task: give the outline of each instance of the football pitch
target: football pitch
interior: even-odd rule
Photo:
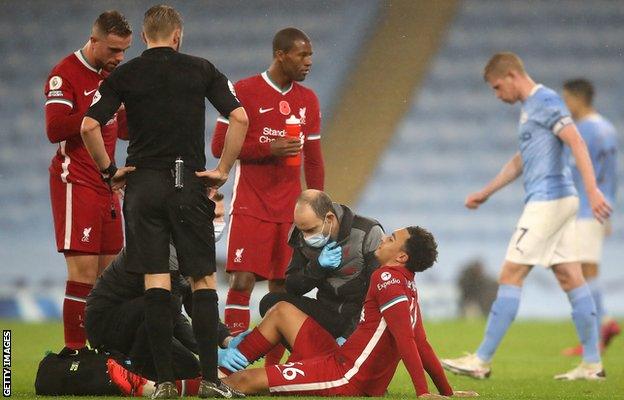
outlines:
[[[512,327],[504,340],[493,365],[492,375],[489,380],[480,381],[448,374],[452,385],[457,390],[474,390],[480,393],[480,399],[624,399],[624,340],[621,336],[616,338],[603,359],[608,379],[603,382],[560,382],[552,380],[552,376],[572,368],[578,363],[578,359],[559,355],[561,348],[575,343],[575,333],[571,321],[544,322],[540,321],[518,321]],[[12,397],[25,399],[36,398],[34,391],[34,381],[37,365],[47,350],[57,351],[61,348],[62,328],[61,323],[26,323],[2,320],[0,324],[3,329],[12,329]],[[457,357],[467,350],[473,351],[480,340],[484,326],[484,321],[467,322],[463,321],[446,321],[442,322],[430,322],[425,324],[429,339],[440,357]],[[400,366],[389,388],[388,398],[401,399],[416,398],[408,373]],[[78,400],[82,397],[71,397]],[[430,381],[430,389],[434,389]]]

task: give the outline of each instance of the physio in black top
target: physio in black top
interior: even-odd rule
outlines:
[[[142,55],[117,68],[101,85],[82,123],[81,134],[87,149],[113,190],[125,188],[123,212],[125,219],[128,271],[144,275],[145,295],[145,321],[158,378],[155,398],[177,398],[171,359],[172,318],[171,313],[171,282],[169,274],[169,239],[173,240],[178,253],[180,274],[190,278],[193,292],[193,331],[197,342],[203,379],[199,391],[199,397],[229,397],[238,395],[217,379],[217,330],[218,316],[215,271],[214,235],[212,222],[214,204],[206,195],[206,186],[219,187],[225,182],[244,141],[248,124],[247,115],[235,96],[232,84],[216,67],[207,60],[178,52],[182,39],[182,20],[178,12],[170,6],[161,5],[150,8],[145,14],[142,36],[148,47]],[[223,152],[216,169],[205,171],[204,118],[206,97],[220,114],[228,117],[230,122]],[[126,166],[118,169],[106,154],[100,128],[111,119],[122,104],[126,107],[130,142]]]

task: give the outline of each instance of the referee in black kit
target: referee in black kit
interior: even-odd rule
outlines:
[[[180,273],[190,278],[193,291],[192,324],[198,346],[203,379],[199,389],[199,397],[243,397],[217,379],[217,331],[218,315],[215,272],[215,254],[213,224],[214,204],[206,195],[206,186],[219,187],[225,182],[244,141],[248,124],[247,115],[235,96],[233,86],[224,75],[205,59],[179,53],[183,30],[181,15],[172,7],[160,5],[151,8],[145,13],[142,36],[148,47],[141,55],[116,69],[101,85],[82,123],[81,134],[86,147],[112,188],[116,191],[126,185],[123,210],[125,221],[129,271],[144,274],[145,292],[145,322],[158,378],[158,387],[152,398],[172,398],[178,396],[173,374],[171,355],[172,315],[169,268],[169,241],[171,237],[178,252]],[[205,124],[205,97],[230,122],[224,150],[216,169],[205,172],[204,134]],[[130,140],[126,167],[117,169],[106,153],[100,128],[111,119],[123,102],[126,109]]]

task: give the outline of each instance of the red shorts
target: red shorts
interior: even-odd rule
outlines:
[[[270,394],[277,395],[334,396],[361,396],[365,395],[344,377],[344,373],[335,357],[338,346],[334,338],[309,316],[302,326],[295,340],[291,357],[286,364],[271,366],[265,368],[267,374]]]
[[[50,187],[51,203],[55,229],[57,248],[59,252],[71,251],[95,254],[117,254],[123,246],[122,215],[118,196],[105,195],[99,194],[93,189],[89,187],[70,183],[65,183],[56,176],[50,176]],[[112,216],[111,205],[115,208],[115,217]]]
[[[288,237],[292,223],[277,223],[265,221],[248,215],[235,214],[231,215],[228,234],[226,272],[238,271],[251,272],[255,274],[257,279],[262,280],[266,279],[271,280],[285,279],[285,272],[292,255],[292,250],[288,244]]]

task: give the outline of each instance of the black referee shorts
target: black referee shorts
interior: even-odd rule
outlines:
[[[207,196],[206,187],[193,171],[185,169],[183,190],[176,190],[171,170],[138,168],[128,176],[123,207],[126,232],[126,249],[128,264],[128,271],[143,274],[169,273],[169,240],[173,240],[177,253],[180,273],[185,277],[200,278],[213,273],[216,269],[214,232],[213,221],[215,204]]]
[[[316,299],[304,296],[296,296],[286,293],[268,293],[260,300],[259,310],[262,318],[268,310],[280,301],[284,301],[293,305],[313,319],[323,328],[331,334],[335,338],[341,337],[345,329],[343,318],[339,313],[327,308]]]

